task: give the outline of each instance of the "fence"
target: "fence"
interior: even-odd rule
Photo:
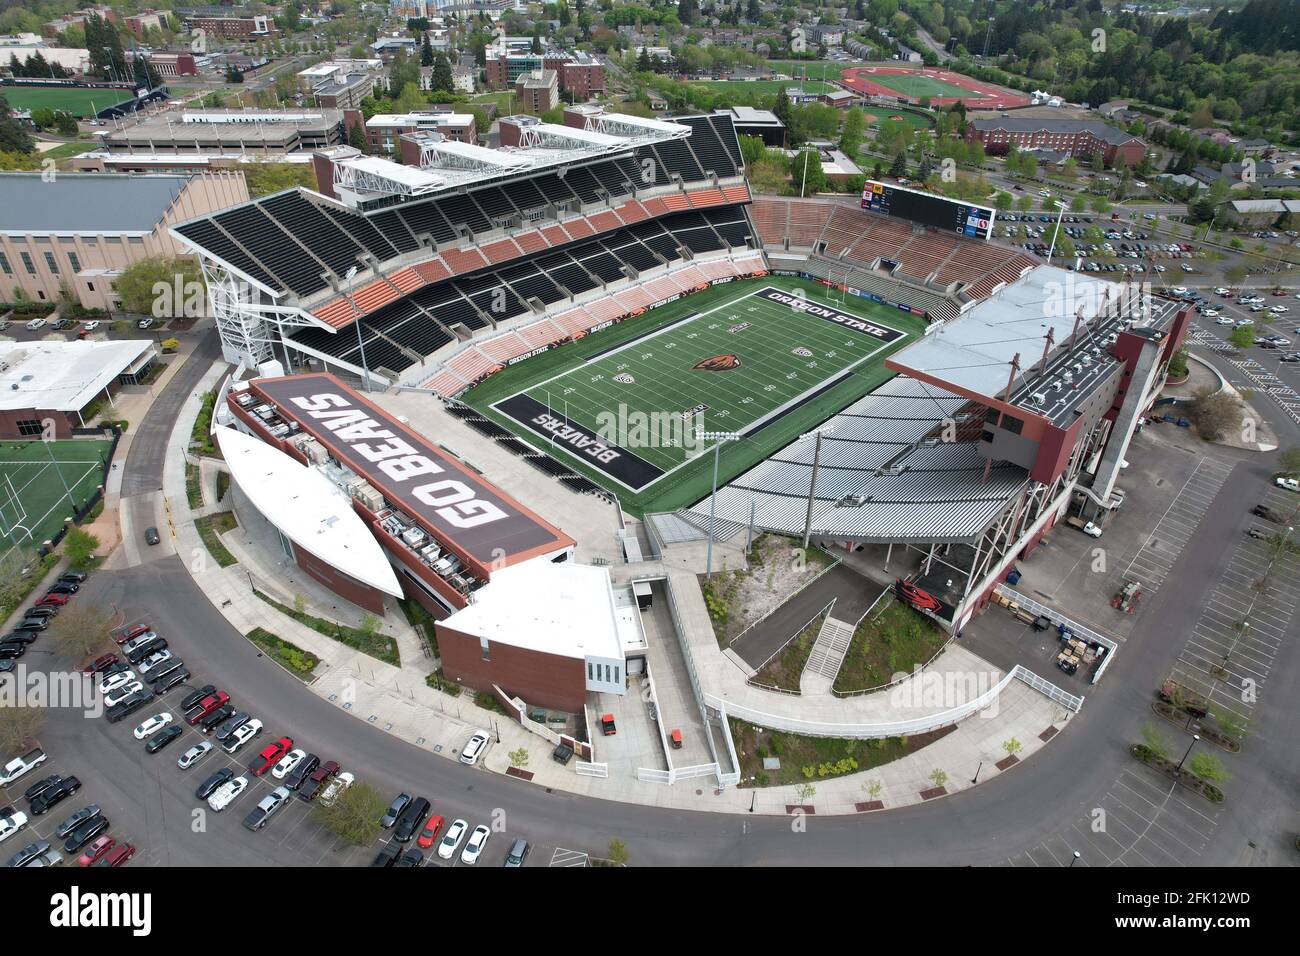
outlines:
[[[1077,636],[1106,648],[1106,653],[1098,667],[1094,671],[1089,683],[1096,684],[1100,679],[1118,650],[1118,643],[1085,626],[1064,616],[1052,608],[1022,594],[1003,584],[999,584],[995,590],[1001,596],[1016,603],[1022,609],[1037,616],[1043,616],[1054,623],[1063,625]]]
[[[608,778],[608,763],[594,763],[579,761],[575,765],[576,772],[580,776],[599,778]]]
[[[1072,712],[1077,713],[1081,710],[1084,698],[1070,694],[1054,684],[1031,671],[1021,665],[1016,665],[1011,672],[1013,676]]]

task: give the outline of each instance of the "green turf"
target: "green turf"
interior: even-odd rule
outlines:
[[[0,94],[6,98],[12,108],[30,110],[45,107],[68,112],[78,117],[86,117],[131,98],[131,91],[122,89],[98,89],[39,87],[18,87],[6,86],[0,88]]]
[[[866,111],[869,116],[868,123],[882,126],[887,123],[902,123],[909,125],[915,129],[928,128],[933,125],[933,120],[929,117],[907,110],[890,111],[877,106],[870,106]]]
[[[20,544],[51,539],[75,509],[68,499],[64,485],[71,489],[73,499],[78,507],[86,503],[103,479],[101,460],[107,456],[111,441],[96,439],[44,442],[38,440],[0,442],[0,548],[9,548],[16,538]],[[50,460],[52,451],[58,469]]]
[[[790,411],[741,440],[723,445],[719,468],[720,481],[735,476],[892,376],[882,359],[920,334],[925,321],[905,312],[852,296],[830,306],[907,334],[889,345],[820,319],[748,296],[766,287],[804,291],[811,302],[828,305],[825,286],[787,277],[770,277],[716,286],[499,372],[464,396],[465,402],[540,448],[546,442],[491,406],[522,391],[563,415],[566,397],[568,418],[595,430],[609,421],[597,417],[622,405],[630,411],[669,412],[660,421],[703,403],[710,407],[702,415],[705,430],[743,431],[750,424],[789,405]],[[709,493],[713,454],[688,455],[682,447],[635,447],[635,454],[670,473],[636,493],[559,449],[554,452],[581,473],[617,493],[623,506],[634,513],[669,510],[696,502]],[[722,372],[693,370],[694,363],[710,356],[731,353],[740,357],[741,368]],[[694,311],[701,316],[610,354],[610,349],[675,323]],[[809,397],[799,398],[850,367],[852,371],[834,385]],[[632,374],[633,383],[615,383],[613,375]],[[728,330],[744,321],[751,327],[733,333]],[[793,354],[795,347],[812,351],[812,357]],[[657,438],[671,438],[681,433],[658,431]]]
[[[966,98],[977,97],[982,95],[929,76],[917,74],[878,74],[861,74],[863,79],[871,81],[900,93],[904,96],[916,98],[927,97],[951,97]]]
[[[805,93],[820,95],[836,88],[831,84],[815,79],[793,80],[756,80],[694,81],[693,85],[707,88],[712,91],[747,92],[759,95],[774,95],[783,89],[802,89]]]

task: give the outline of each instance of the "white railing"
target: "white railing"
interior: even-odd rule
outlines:
[[[1012,672],[1013,676],[1072,712],[1079,713],[1085,698],[1070,694],[1051,682],[1030,671],[1021,665],[1016,665]]]
[[[593,763],[578,761],[575,765],[576,772],[580,776],[603,778],[608,778],[608,763]]]
[[[670,785],[673,781],[671,771],[667,771],[645,768],[638,768],[636,772],[637,779],[646,782],[666,783]]]

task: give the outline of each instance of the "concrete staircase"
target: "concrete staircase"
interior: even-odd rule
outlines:
[[[854,630],[852,625],[829,616],[824,621],[801,675],[801,694],[828,694],[849,647]]]

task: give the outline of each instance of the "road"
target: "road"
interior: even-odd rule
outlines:
[[[1125,649],[1065,734],[1021,767],[953,798],[862,817],[814,817],[800,833],[784,818],[673,811],[551,792],[429,753],[397,739],[307,690],[247,642],[204,597],[178,557],[165,557],[133,568],[95,574],[79,597],[117,608],[127,620],[148,618],[200,679],[226,689],[268,726],[267,740],[286,732],[385,791],[425,794],[443,816],[459,815],[475,823],[503,813],[508,831],[543,845],[600,853],[612,838],[626,842],[633,865],[989,865],[1056,838],[1064,821],[1083,818],[1104,800],[1113,781],[1135,767],[1126,750],[1150,716],[1151,693],[1202,610],[1201,584],[1220,580],[1229,559],[1221,542],[1241,538],[1247,502],[1267,484],[1269,459],[1239,455],[1240,462],[1192,543],[1173,564],[1170,579],[1198,583],[1198,588],[1163,587],[1144,611]],[[192,827],[193,781],[179,776],[169,758],[147,758],[125,728],[55,710],[42,740],[65,771],[86,775],[96,800],[113,810],[155,863],[239,865],[362,861],[331,847],[328,839],[277,837],[277,820],[262,834],[250,834],[229,821],[253,806],[246,795],[238,813],[221,816],[218,840]],[[1288,861],[1300,736],[1288,731],[1295,721],[1297,666],[1294,655],[1281,657],[1255,735],[1229,764],[1235,776],[1223,822],[1196,862],[1206,864]],[[192,358],[159,399],[128,458],[129,479],[143,493],[159,487],[163,454],[158,440],[213,353]],[[1300,443],[1300,428],[1281,424],[1284,444]]]

